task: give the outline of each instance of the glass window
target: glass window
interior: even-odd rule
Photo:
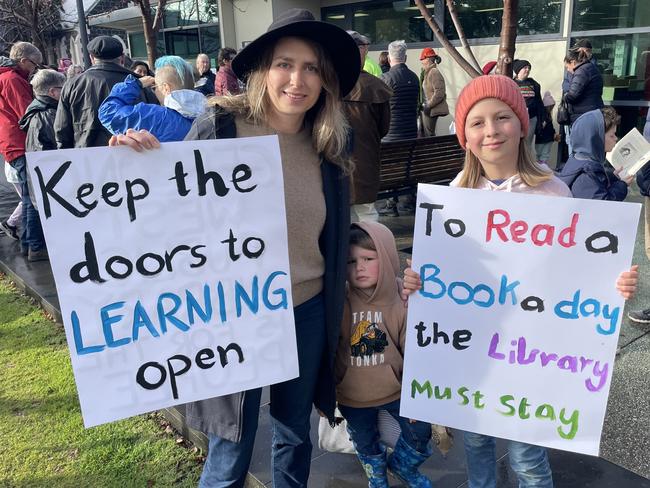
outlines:
[[[164,24],[164,28],[178,27],[191,25],[195,25],[199,23],[198,16],[198,8],[196,0],[181,0],[181,1],[170,3],[165,7]]]
[[[573,8],[572,25],[572,30],[577,31],[622,28],[647,27],[650,26],[650,2],[647,0],[579,0],[574,2]]]
[[[454,0],[455,7],[466,37],[470,39],[493,37],[499,37],[502,25],[503,5],[503,0]],[[517,32],[518,36],[525,35],[551,34],[560,32],[562,0],[545,1],[535,0],[519,0],[519,18]],[[459,39],[447,9],[445,9],[445,33],[449,39]]]
[[[220,39],[219,26],[212,26],[210,27],[203,27],[200,29],[201,39],[201,44],[202,52],[207,54],[209,56],[212,68],[216,68],[216,59],[221,46]]]
[[[603,99],[606,104],[614,106],[622,118],[621,124],[617,133],[622,136],[635,126],[642,130],[645,120],[647,109],[645,101],[650,99],[650,33],[637,34],[597,36],[589,37],[593,50],[593,54],[596,63],[603,76]],[[578,39],[574,38],[570,40],[572,44]]]
[[[321,18],[325,21],[333,24],[345,30],[350,30],[351,22],[348,22],[346,18],[346,12],[347,8],[344,6],[333,7],[323,8],[321,14]]]
[[[144,33],[141,32],[137,33],[129,33],[129,41],[131,53],[131,58],[144,59],[146,60],[148,56],[144,37]],[[165,47],[164,40],[162,32],[158,32],[158,44],[157,42],[158,55],[160,56],[165,54]]]
[[[166,53],[169,55],[176,55],[188,59],[193,63],[194,60],[199,52],[199,40],[198,29],[188,29],[190,30],[174,31],[169,31],[165,32]]]
[[[403,39],[407,42],[430,42],[433,38],[433,34],[413,0],[385,1],[377,1],[351,4],[344,6],[322,8],[322,17],[325,21],[333,23],[345,29],[353,29],[368,37],[373,44],[385,44],[396,40]],[[434,3],[430,2],[426,5],[433,14]]]

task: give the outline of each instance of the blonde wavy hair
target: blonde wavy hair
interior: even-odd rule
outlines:
[[[313,49],[317,57],[322,86],[321,93],[316,103],[306,114],[305,121],[312,125],[312,144],[317,153],[333,163],[337,164],[349,175],[354,167],[349,157],[349,137],[350,127],[344,112],[340,94],[338,77],[328,54],[320,45],[308,39],[299,38]],[[279,40],[265,48],[259,59],[258,65],[248,74],[245,92],[241,94],[212,97],[208,102],[209,107],[217,105],[231,112],[239,113],[255,124],[264,125],[268,124],[269,116],[272,109],[271,102],[267,92],[267,76],[272,63],[274,48]]]
[[[519,143],[517,171],[522,181],[529,187],[535,187],[551,179],[554,176],[552,170],[544,168],[539,164],[525,140],[521,138]],[[477,188],[481,177],[485,175],[479,158],[468,149],[466,149],[465,158],[463,169],[458,184],[459,187],[470,188]]]

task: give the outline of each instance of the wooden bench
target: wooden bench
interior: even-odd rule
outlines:
[[[380,186],[378,199],[412,193],[419,183],[448,184],[458,173],[462,169],[465,153],[459,144],[456,135],[448,135],[387,142],[381,143],[380,160]]]

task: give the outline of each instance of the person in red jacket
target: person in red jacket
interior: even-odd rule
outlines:
[[[235,49],[227,47],[223,47],[219,52],[217,61],[219,65],[219,69],[216,75],[215,86],[215,93],[217,96],[232,95],[236,95],[240,93],[241,89],[236,75],[231,67],[231,63],[237,53]]]
[[[47,252],[38,214],[30,200],[26,174],[26,166],[25,149],[26,133],[20,128],[19,121],[33,99],[32,89],[28,80],[42,62],[42,55],[38,48],[27,42],[17,42],[11,48],[9,58],[0,57],[0,153],[7,164],[17,171],[19,183],[22,193],[21,198],[23,207],[21,245],[23,253],[31,261],[47,259]]]

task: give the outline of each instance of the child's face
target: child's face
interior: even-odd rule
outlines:
[[[605,134],[605,152],[609,152],[612,151],[614,147],[618,140],[617,136],[616,135],[616,126],[612,126]]]
[[[347,278],[350,286],[365,290],[372,290],[377,286],[379,275],[379,265],[378,252],[355,245],[351,245],[349,251],[347,274]]]
[[[466,119],[465,130],[467,142],[467,148],[484,164],[490,164],[494,165],[510,163],[518,158],[519,145],[523,134],[520,121],[514,112],[506,103],[494,98],[489,98],[476,103],[469,112]]]

